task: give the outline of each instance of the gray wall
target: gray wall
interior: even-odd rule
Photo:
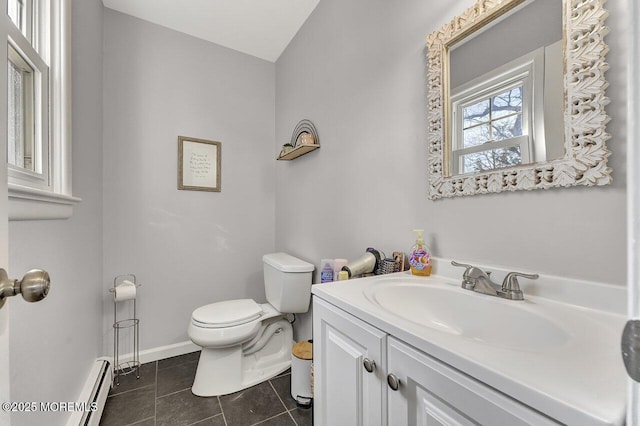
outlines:
[[[203,304],[236,298],[253,298],[261,303],[265,300],[262,276],[262,255],[273,251],[275,238],[275,155],[274,151],[275,65],[111,10],[105,10],[104,38],[104,292],[117,274],[134,273],[143,286],[139,289],[138,307],[141,320],[141,350],[188,341],[187,328],[192,311]],[[178,135],[222,141],[222,193],[177,190],[177,139]],[[105,302],[105,352],[111,352],[112,303]]]
[[[102,159],[102,38],[103,6],[100,0],[73,1],[73,193],[84,200],[74,210],[73,218],[67,220],[45,221],[11,222],[9,226],[9,271],[16,277],[35,267],[47,269],[52,277],[52,288],[47,298],[36,304],[29,304],[21,300],[11,300],[10,342],[11,384],[12,401],[76,401],[96,358],[102,354],[102,342],[99,331],[102,327],[101,313],[103,296],[102,285]],[[13,425],[65,424],[69,413],[26,413],[13,415]]]
[[[277,163],[276,220],[276,248],[296,254],[317,264],[325,257],[357,258],[370,245],[389,253],[396,250],[408,251],[414,242],[413,228],[424,228],[426,238],[435,255],[464,261],[506,266],[510,268],[625,285],[626,265],[625,131],[626,127],[625,61],[626,47],[624,42],[626,2],[607,2],[611,14],[606,24],[613,29],[607,39],[610,46],[609,97],[611,165],[614,170],[614,185],[602,188],[572,188],[486,195],[427,201],[427,121],[425,36],[473,4],[472,0],[440,1],[322,0],[278,61],[276,72],[276,153],[289,136],[298,119],[309,118],[317,125],[322,148],[292,162]]]
[[[562,32],[563,28],[562,15],[563,11],[562,2],[557,0],[536,0],[486,30],[452,49],[450,56],[450,82],[452,89],[456,87],[491,71],[496,68],[544,46],[548,46],[562,39]]]

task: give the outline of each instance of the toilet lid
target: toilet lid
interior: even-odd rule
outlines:
[[[254,320],[260,317],[263,312],[261,306],[251,299],[239,299],[214,303],[197,308],[192,315],[192,319],[197,323],[211,327],[228,327],[243,324]]]

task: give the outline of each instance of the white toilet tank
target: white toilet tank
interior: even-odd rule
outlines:
[[[272,253],[263,256],[264,272],[264,282],[267,301],[281,313],[303,313],[308,311],[310,302],[313,265],[300,259],[294,257],[285,253]]]

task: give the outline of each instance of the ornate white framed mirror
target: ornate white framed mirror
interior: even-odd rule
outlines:
[[[603,39],[609,30],[604,23],[608,14],[602,4],[607,0],[477,0],[473,6],[427,37],[428,57],[428,166],[430,199],[507,191],[541,189],[582,185],[595,186],[611,184],[611,169],[606,165],[608,157],[606,123],[610,120],[604,109],[609,101],[605,94],[608,47]]]

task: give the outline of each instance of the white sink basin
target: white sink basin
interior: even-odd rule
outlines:
[[[534,303],[527,301],[512,301],[484,295],[433,280],[421,283],[409,282],[402,278],[387,278],[373,282],[364,289],[364,294],[367,299],[389,313],[414,323],[480,343],[526,351],[543,351],[552,346],[562,345],[568,341],[570,336],[560,324],[536,311]]]

